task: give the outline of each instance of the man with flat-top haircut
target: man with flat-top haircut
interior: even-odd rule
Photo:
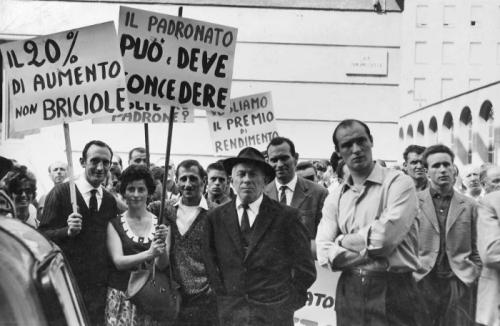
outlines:
[[[409,145],[405,150],[403,154],[404,162],[403,164],[404,170],[413,180],[418,191],[426,189],[428,186],[428,181],[426,171],[422,161],[422,155],[425,149],[425,147],[417,145]]]
[[[108,174],[113,153],[110,147],[104,142],[95,139],[85,145],[80,160],[81,165],[84,169],[84,173],[75,181],[78,212],[73,212],[70,198],[70,187],[68,182],[56,185],[47,196],[45,206],[38,229],[58,245],[62,250],[68,260],[83,298],[92,325],[100,325],[104,323],[104,312],[106,297],[109,260],[106,247],[106,233],[108,222],[118,214],[117,205],[115,199],[102,185]]]
[[[333,269],[342,271],[336,290],[336,302],[337,326],[359,325],[425,325],[425,316],[419,311],[418,292],[411,274],[419,268],[418,249],[417,199],[415,187],[411,178],[398,171],[383,167],[374,162],[372,155],[373,138],[367,125],[361,121],[348,119],[340,122],[333,133],[333,141],[337,152],[341,155],[349,170],[349,177],[326,198],[323,210],[323,217],[319,225],[316,239],[318,262]]]
[[[422,267],[414,274],[421,292],[426,303],[427,313],[431,320],[431,325],[440,326],[447,326],[474,325],[474,293],[473,286],[480,273],[482,263],[477,248],[477,234],[476,230],[477,212],[475,200],[461,194],[454,190],[453,186],[455,181],[454,154],[447,146],[439,144],[428,147],[423,154],[423,159],[430,181],[430,187],[418,193],[419,205],[419,254]]]

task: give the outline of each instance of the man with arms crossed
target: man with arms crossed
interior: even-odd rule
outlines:
[[[420,319],[426,317],[419,312],[418,293],[411,273],[419,268],[417,230],[417,200],[415,187],[411,178],[400,172],[385,168],[374,162],[372,156],[373,138],[367,125],[361,121],[348,119],[339,123],[333,134],[335,149],[339,152],[349,169],[350,175],[343,184],[327,197],[323,210],[323,217],[319,225],[316,239],[318,262],[322,265],[328,265],[334,270],[342,270],[336,292],[336,303],[337,325],[341,326],[360,325],[425,325]]]

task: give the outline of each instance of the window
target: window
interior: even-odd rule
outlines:
[[[456,63],[456,54],[455,43],[453,42],[443,42],[442,45],[442,63],[445,64],[451,64]]]
[[[481,42],[471,42],[469,45],[469,63],[472,64],[478,64],[482,63],[482,58],[483,54],[481,50],[482,46]]]
[[[425,85],[425,78],[415,78],[414,81],[414,100],[425,100],[425,89],[424,91]]]
[[[429,17],[428,11],[429,13],[428,6],[426,5],[418,5],[416,8],[416,27],[422,28],[423,27],[427,27],[428,23],[428,15]]]
[[[470,89],[474,89],[479,87],[480,85],[481,79],[479,78],[469,78],[469,83],[468,88]]]
[[[420,64],[429,63],[428,46],[427,42],[423,42],[417,41],[415,44],[415,62],[416,64]]]
[[[483,6],[481,5],[472,5],[471,8],[470,22],[470,26],[473,28],[477,28],[481,27],[484,22],[482,17],[483,13]]]
[[[448,28],[455,27],[456,25],[456,6],[454,5],[445,5],[443,8],[443,27]]]
[[[441,81],[441,97],[442,99],[445,98],[452,96],[454,92],[453,85],[453,79],[449,78],[442,78]]]

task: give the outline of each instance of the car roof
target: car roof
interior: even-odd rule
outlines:
[[[4,254],[0,255],[0,263],[6,259],[16,259],[20,263],[24,264],[29,263],[29,260],[34,260],[30,263],[45,261],[44,260],[55,252],[60,251],[58,247],[49,241],[32,227],[19,220],[7,217],[0,216],[0,251],[5,251]],[[27,254],[31,257],[25,257],[19,256],[22,252],[25,256]]]

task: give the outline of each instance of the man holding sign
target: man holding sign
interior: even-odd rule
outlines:
[[[57,185],[49,192],[38,229],[61,248],[69,262],[81,293],[92,325],[101,325],[104,321],[104,310],[106,298],[108,270],[108,258],[106,252],[106,231],[109,220],[117,216],[118,212],[116,202],[113,196],[104,189],[102,185],[107,176],[113,155],[110,147],[102,141],[95,140],[85,144],[80,161],[85,171],[76,181],[78,212],[73,212],[70,197],[70,186],[68,182]]]

